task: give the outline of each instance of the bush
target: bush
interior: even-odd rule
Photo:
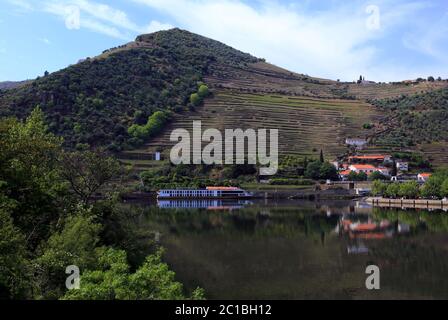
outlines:
[[[386,183],[382,182],[379,180],[375,180],[372,185],[372,187],[371,194],[374,196],[382,196],[386,194],[387,189],[388,185]]]
[[[208,96],[209,94],[209,89],[207,85],[202,84],[202,86],[201,84],[198,90],[198,93],[199,97],[203,99],[204,98]]]
[[[278,178],[274,178],[276,179],[271,179],[269,183],[271,185],[298,185],[303,186],[314,185],[314,183],[312,180],[304,179],[292,179]]]
[[[381,180],[388,180],[388,178],[386,176],[381,173],[376,171],[377,172],[374,172],[367,178],[372,181]]]
[[[417,198],[419,196],[420,192],[419,186],[417,182],[415,181],[411,181],[403,183],[400,185],[399,196],[409,199]]]
[[[328,162],[313,161],[307,164],[305,172],[305,176],[306,178],[315,180],[322,179],[328,179],[337,180],[338,178],[338,174],[336,169],[333,165]]]
[[[151,115],[148,119],[147,123],[142,126],[135,124],[128,129],[128,133],[134,138],[141,140],[145,140],[151,137],[160,132],[164,125],[170,118],[170,113],[162,111],[158,111]]]
[[[363,172],[357,173],[353,171],[351,171],[348,176],[348,180],[351,181],[367,181],[368,177],[366,173]]]
[[[386,197],[392,198],[396,198],[399,196],[400,192],[400,185],[397,183],[392,183],[388,185],[385,193]]]
[[[199,95],[198,93],[195,93],[191,94],[190,98],[190,102],[195,106],[201,105],[199,104],[203,101],[202,100]]]

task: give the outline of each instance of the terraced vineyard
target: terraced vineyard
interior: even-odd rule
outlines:
[[[294,73],[276,66],[263,62],[249,64],[243,68],[237,68],[226,66],[222,66],[213,71],[213,74],[206,76],[205,81],[215,87],[249,92],[266,93],[279,93],[293,95],[336,98],[340,95],[336,94],[342,85],[335,81],[309,77],[305,75]]]
[[[279,130],[279,156],[293,155],[317,157],[321,148],[328,157],[336,156],[347,151],[343,141],[349,136],[365,136],[372,133],[368,130],[362,129],[362,124],[379,120],[380,115],[373,107],[366,103],[354,100],[324,99],[278,95],[242,93],[229,90],[218,90],[213,98],[207,99],[205,105],[194,112],[176,116],[173,122],[157,137],[153,139],[141,149],[123,153],[122,158],[134,158],[148,159],[147,155],[159,150],[164,150],[167,157],[170,148],[174,143],[169,141],[171,130],[178,128],[184,128],[192,132],[192,120],[202,120],[202,130],[209,128],[215,128],[220,130],[237,128],[246,129],[250,128],[257,129],[262,128]]]
[[[432,142],[434,143],[419,145],[418,148],[419,150],[424,153],[426,157],[430,160],[434,167],[446,167],[448,163],[448,142]]]
[[[434,82],[421,82],[417,84],[368,84],[364,85],[360,84],[349,84],[347,90],[348,95],[354,96],[360,99],[366,100],[371,99],[384,99],[398,97],[402,95],[410,95],[422,93],[444,88],[448,87],[448,81],[436,81]]]

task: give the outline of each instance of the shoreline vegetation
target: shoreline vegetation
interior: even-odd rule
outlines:
[[[137,230],[131,227],[135,213],[121,204],[118,196],[124,173],[119,162],[103,151],[67,151],[62,148],[63,140],[49,132],[44,121],[44,113],[37,107],[23,123],[11,117],[0,121],[0,299],[72,300],[159,299],[204,299],[204,292],[200,287],[187,293],[183,285],[177,281],[175,274],[163,260],[162,250],[149,230]],[[69,279],[66,271],[68,266],[76,266],[79,271],[81,286],[79,290],[67,290],[66,283]]]

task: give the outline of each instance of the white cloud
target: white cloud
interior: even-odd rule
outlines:
[[[148,26],[140,26],[133,22],[124,11],[116,9],[108,5],[86,0],[61,0],[57,1],[45,1],[44,6],[44,11],[54,14],[64,19],[67,28],[72,29],[76,29],[85,28],[95,32],[103,34],[128,41],[132,39],[135,34],[150,32],[172,28],[170,24],[164,24],[157,21],[151,21]]]
[[[264,58],[273,63],[298,72],[334,79],[338,78],[351,81],[363,74],[376,81],[397,80],[413,72],[398,68],[380,48],[377,43],[396,27],[407,22],[426,4],[422,3],[384,0],[375,1],[380,9],[380,23],[378,31],[367,28],[366,21],[370,16],[365,12],[370,2],[357,2],[358,4],[339,2],[329,10],[311,12],[306,10],[306,2],[292,6],[276,1],[260,1],[258,6],[251,6],[240,0],[217,0],[213,1],[197,0],[188,1],[176,0],[133,0],[170,16],[178,25],[191,31],[216,39],[239,49]]]
[[[51,45],[51,41],[47,38],[43,37],[44,38],[38,38],[39,41],[44,43],[45,44],[49,45],[50,43]]]
[[[441,61],[448,62],[448,59],[443,47],[448,43],[448,12],[441,19],[433,21],[428,25],[427,23],[420,22],[418,26],[412,33],[408,32],[403,38],[403,44],[408,48],[432,57]]]
[[[25,11],[32,11],[33,9],[33,7],[30,2],[29,2],[25,0],[7,0],[9,3]]]

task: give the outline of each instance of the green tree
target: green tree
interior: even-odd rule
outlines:
[[[47,238],[49,231],[49,224],[61,214],[57,207],[57,203],[65,200],[64,195],[66,187],[59,174],[60,170],[57,159],[61,149],[61,139],[48,132],[42,111],[37,107],[23,123],[12,119],[0,120],[0,180],[4,182],[6,190],[5,194],[16,204],[10,213],[16,224],[27,239],[29,247],[34,248],[42,238]]]
[[[389,184],[386,190],[385,195],[390,198],[396,198],[399,196],[400,192],[400,184],[398,183],[393,183]]]
[[[379,180],[374,180],[373,184],[372,185],[372,192],[371,190],[372,195],[377,196],[381,196],[385,195],[388,185],[385,183]]]
[[[161,259],[162,253],[163,252],[159,251],[152,255],[148,256],[142,266],[134,273],[130,273],[130,268],[127,262],[126,251],[105,248],[98,251],[99,259],[99,268],[95,270],[88,270],[82,273],[81,278],[81,286],[79,290],[72,290],[66,293],[63,299],[72,300],[146,300],[174,300],[186,298],[183,292],[183,286],[174,279],[175,275]],[[191,296],[196,299],[203,299],[203,291],[200,289],[196,289]]]
[[[411,181],[407,182],[400,184],[399,196],[409,199],[417,198],[419,196],[420,190],[418,183],[415,181]]]
[[[372,181],[381,180],[387,180],[388,178],[380,172],[376,171],[372,173],[371,173],[369,177],[367,178]]]
[[[89,212],[83,209],[79,209],[79,214],[67,218],[67,220],[62,230],[53,234],[43,246],[38,250],[42,253],[35,259],[33,263],[37,271],[35,278],[37,298],[56,299],[64,293],[65,289],[66,267],[70,265],[76,265],[82,270],[88,268],[94,268],[96,265],[95,249],[100,240],[99,234],[101,230],[101,225],[93,222],[93,217],[89,216]]]
[[[120,170],[120,165],[118,161],[111,157],[108,157],[102,150],[95,150],[97,151],[71,152],[63,152],[60,157],[60,162],[62,169],[61,174],[69,183],[73,191],[84,204],[88,204],[92,197],[104,187],[113,179],[119,176]]]
[[[423,186],[421,190],[421,195],[425,198],[437,198],[441,197],[441,186],[442,184],[440,180],[441,179],[430,177],[426,183]]]
[[[199,97],[202,99],[208,96],[209,94],[209,89],[207,85],[202,84],[202,85],[199,86],[198,93]]]
[[[171,118],[171,114],[167,112],[161,111],[157,111],[149,117],[145,125],[141,125],[135,124],[129,127],[128,131],[129,135],[135,138],[143,140],[149,139],[161,131],[166,123]]]
[[[312,179],[316,180],[320,178],[320,174],[321,164],[319,161],[312,161],[314,162],[309,162],[304,173],[306,178]]]
[[[192,94],[191,94],[190,98],[190,102],[195,106],[197,106],[201,104],[202,100],[198,93],[194,93]]]
[[[29,262],[27,258],[26,243],[25,238],[18,228],[13,225],[13,220],[8,212],[14,204],[0,193],[0,299],[21,298],[26,298],[27,291],[30,289],[28,276]]]
[[[326,179],[337,180],[338,178],[338,173],[336,169],[333,165],[328,162],[323,162],[320,167],[319,174],[319,175],[321,179]]]
[[[320,151],[320,157],[319,158],[321,163],[324,163],[325,159],[324,161],[324,156],[322,148]]]
[[[448,178],[444,180],[441,186],[441,196],[444,197],[448,197]]]
[[[367,174],[363,172],[355,173],[357,172],[351,171],[347,177],[349,181],[366,181],[368,178]]]

